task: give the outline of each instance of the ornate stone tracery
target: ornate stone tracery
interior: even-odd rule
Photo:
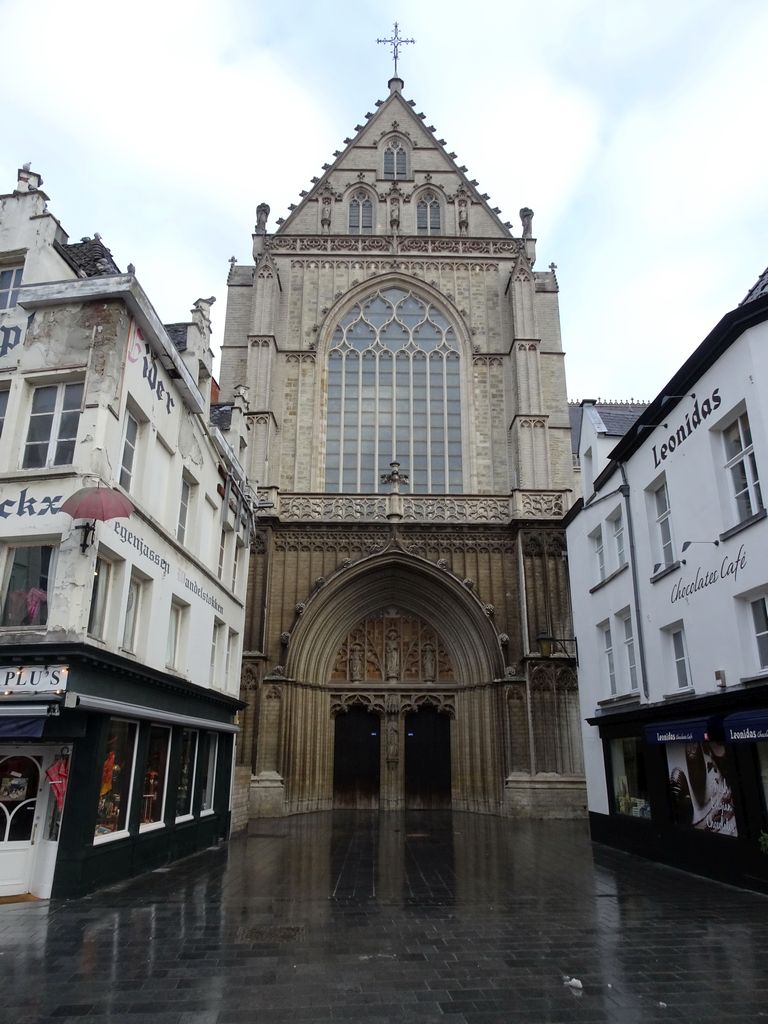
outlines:
[[[365,619],[348,633],[337,654],[331,674],[331,686],[343,679],[351,684],[381,683],[398,684],[419,682],[431,684],[456,681],[449,656],[435,629],[417,616],[402,613],[396,609],[386,609]]]

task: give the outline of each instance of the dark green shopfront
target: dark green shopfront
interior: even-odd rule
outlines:
[[[39,896],[74,897],[155,868],[225,839],[229,833],[231,780],[238,699],[80,644],[46,645],[44,658],[39,647],[5,649],[1,671],[7,684],[0,697],[0,896],[28,892]]]

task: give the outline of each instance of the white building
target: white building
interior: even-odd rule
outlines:
[[[593,838],[701,873],[752,886],[768,887],[768,859],[760,850],[760,834],[766,827],[768,784],[768,523],[760,481],[768,480],[768,427],[763,396],[768,383],[768,299],[761,281],[740,306],[725,316],[642,414],[584,401],[579,448],[584,493],[569,515],[567,530],[574,618],[580,653],[579,682],[591,827]]]
[[[211,408],[210,299],[195,302],[191,322],[164,327],[133,273],[121,274],[98,236],[72,244],[48,208],[40,177],[24,168],[14,193],[0,197],[0,667],[0,894],[74,895],[208,845],[228,833],[232,755],[237,713],[251,512],[241,458],[247,428],[242,391],[228,407]],[[108,505],[129,497],[133,513],[100,521],[63,512],[64,501],[87,487],[100,487]]]

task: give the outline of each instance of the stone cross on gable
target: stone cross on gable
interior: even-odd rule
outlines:
[[[391,489],[390,493],[395,494],[399,494],[400,485],[407,486],[409,478],[408,474],[400,472],[400,463],[395,461],[390,463],[391,470],[389,473],[381,474],[381,482],[385,484],[390,484]]]
[[[395,22],[392,37],[388,39],[377,39],[377,44],[389,44],[392,48],[392,54],[394,61],[394,77],[397,78],[398,76],[397,64],[399,55],[399,48],[403,45],[416,43],[414,39],[406,39],[399,36],[399,29],[398,22]]]

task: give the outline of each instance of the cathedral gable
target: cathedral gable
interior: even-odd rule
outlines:
[[[344,139],[344,149],[335,151],[333,163],[323,165],[322,176],[313,178],[309,189],[301,193],[300,202],[291,208],[287,220],[279,220],[277,235],[430,235],[511,238],[511,224],[502,222],[499,209],[491,207],[488,196],[479,192],[477,182],[467,177],[467,168],[457,163],[455,153],[449,152],[421,113],[395,88],[389,97],[356,128],[356,136]]]

